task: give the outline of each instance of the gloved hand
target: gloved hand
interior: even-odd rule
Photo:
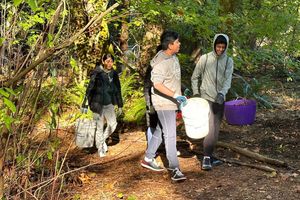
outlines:
[[[173,97],[174,98],[175,98],[180,105],[179,107],[180,109],[186,105],[187,103],[187,98],[185,96],[179,95],[175,93]]]
[[[193,97],[197,97],[200,98],[201,96],[199,93],[198,94],[194,94]]]
[[[118,107],[117,115],[118,117],[122,115],[123,111],[121,107],[119,109]]]
[[[221,105],[222,104],[224,103],[224,95],[222,93],[218,93],[216,97],[215,102]]]
[[[156,111],[155,110],[153,106],[154,105],[149,105],[151,106],[147,106],[147,112],[150,114],[155,114]]]

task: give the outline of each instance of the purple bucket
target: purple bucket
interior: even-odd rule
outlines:
[[[226,102],[225,103],[225,109],[224,111],[226,120],[229,124],[236,125],[249,125],[254,123],[256,112],[256,101],[254,100],[241,99],[237,100],[234,100]]]

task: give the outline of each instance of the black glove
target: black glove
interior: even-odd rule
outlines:
[[[215,99],[215,102],[221,105],[224,103],[224,95],[222,93],[218,93]]]
[[[193,97],[197,97],[200,98],[201,96],[199,93],[194,95],[193,96]]]

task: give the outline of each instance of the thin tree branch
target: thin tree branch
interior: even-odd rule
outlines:
[[[81,29],[74,35],[69,39],[62,44],[56,47],[48,48],[41,52],[41,55],[34,61],[25,69],[21,72],[11,79],[6,81],[1,84],[2,87],[9,87],[14,84],[22,78],[28,73],[36,67],[47,59],[54,55],[56,53],[60,52],[65,48],[71,45],[83,32],[91,26],[98,22],[100,20],[114,9],[120,5],[117,3],[110,7],[104,12],[100,14],[94,16],[85,27]]]

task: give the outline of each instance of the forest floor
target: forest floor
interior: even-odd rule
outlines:
[[[203,171],[200,167],[201,161],[190,148],[183,131],[178,133],[178,140],[177,147],[181,154],[179,158],[181,170],[187,176],[187,181],[176,183],[172,182],[168,171],[156,172],[141,167],[140,162],[143,158],[146,147],[146,143],[144,131],[145,127],[133,126],[126,125],[119,128],[117,133],[108,141],[109,149],[107,156],[99,159],[96,149],[80,149],[72,145],[65,162],[70,171],[83,166],[83,169],[65,176],[66,184],[60,199],[79,199],[83,200],[122,199],[138,200],[153,199],[203,199],[207,200],[240,199],[262,199],[287,200],[300,199],[300,103],[299,98],[284,97],[280,100],[283,107],[272,109],[257,109],[255,124],[248,126],[232,126],[223,121],[221,128],[219,141],[232,143],[238,146],[272,158],[287,162],[289,167],[279,167],[257,161],[234,152],[228,149],[219,147],[215,150],[217,157],[260,165],[267,165],[277,170],[276,173],[266,172],[261,170],[235,164],[226,163],[215,167],[210,171]],[[68,147],[70,142],[74,140],[74,132],[61,132],[57,135],[62,138],[64,148]],[[167,168],[167,163],[164,153],[159,153],[157,159]],[[201,151],[202,145],[198,146]]]

